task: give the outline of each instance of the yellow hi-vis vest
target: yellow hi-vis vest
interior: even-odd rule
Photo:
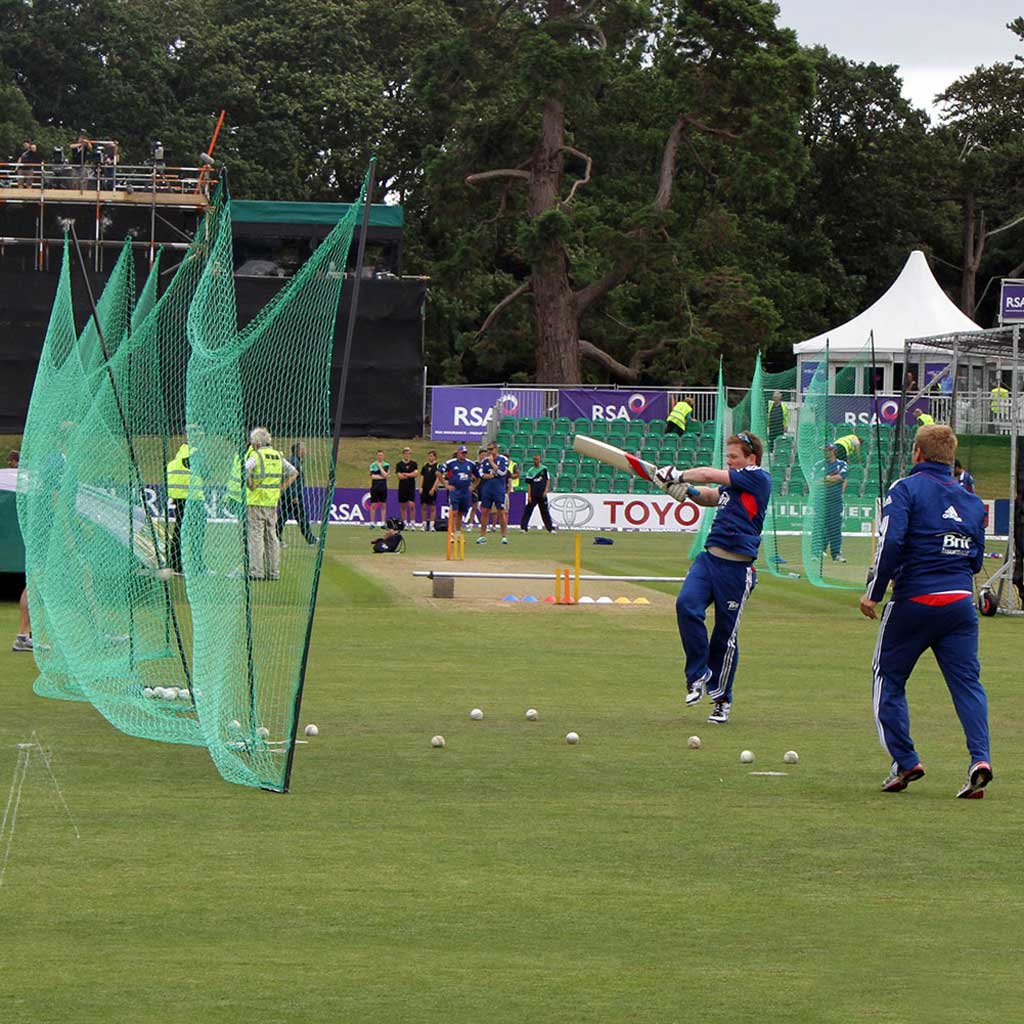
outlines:
[[[990,405],[991,412],[995,415],[1007,415],[1009,411],[1009,391],[1001,385],[998,385],[991,389],[990,396],[991,400]]]
[[[192,497],[203,500],[202,482],[197,475],[193,475],[190,467],[186,463],[193,453],[188,444],[182,444],[173,459],[166,464],[167,497],[177,502],[188,499],[190,495],[190,485],[192,489]]]
[[[281,495],[283,476],[282,454],[272,447],[264,446],[255,450],[250,457],[255,457],[256,464],[251,473],[251,483],[248,487],[248,504],[252,506],[271,507],[278,505]]]
[[[667,421],[676,425],[685,432],[686,428],[687,418],[693,411],[693,407],[686,400],[682,400],[675,404],[667,417]]]
[[[783,431],[788,430],[789,414],[788,405],[784,402],[780,402],[779,406],[782,416],[782,421]],[[766,415],[770,416],[772,408],[774,407],[774,402],[769,401],[767,405],[767,411]]]
[[[854,456],[859,457],[861,449],[861,440],[859,436],[855,434],[841,436],[834,442],[837,447],[841,447],[845,453],[845,459],[848,460]]]
[[[934,417],[927,413],[922,412],[918,412],[916,416],[916,420],[919,425],[929,425],[935,423]]]
[[[233,461],[225,492],[226,500],[242,505],[248,500],[251,504],[251,497],[247,495],[244,485],[244,464],[237,454],[233,457]],[[244,462],[255,454],[255,450],[250,446],[246,451]]]

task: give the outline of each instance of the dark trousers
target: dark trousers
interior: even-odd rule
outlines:
[[[678,425],[672,422],[667,422],[664,430],[664,434],[674,434],[681,435],[686,431]]]
[[[688,685],[704,678],[708,697],[732,703],[732,689],[739,658],[738,635],[741,616],[747,600],[756,583],[756,572],[752,564],[723,559],[705,551],[700,554],[691,566],[676,601],[677,623],[686,658],[686,680]],[[713,603],[715,611],[715,624],[710,639],[705,624],[706,610]]]
[[[181,538],[181,528],[188,511],[194,503],[197,514],[193,517],[195,543],[193,549],[201,554],[205,538],[206,514],[205,503],[199,499],[191,503],[186,499],[175,499],[175,517],[171,525],[171,531],[167,552],[167,564],[174,572],[183,573]],[[203,571],[204,565],[200,557],[199,571]]]
[[[282,537],[285,524],[290,517],[295,519],[306,542],[310,544],[316,543],[316,539],[310,529],[308,517],[304,504],[302,488],[294,484],[283,493],[279,504],[276,530],[278,538]]]
[[[972,762],[990,759],[986,693],[981,683],[978,656],[978,619],[972,600],[966,597],[949,605],[934,607],[910,601],[890,601],[883,612],[873,665],[873,701],[879,737],[884,748],[902,770],[912,769],[920,760],[911,738],[906,693],[907,682],[920,656],[930,647],[943,675],[965,735],[967,749]]]
[[[547,498],[544,496],[534,499],[531,494],[528,498],[521,521],[520,526],[523,531],[527,531],[534,508],[539,508],[541,517],[545,528],[548,532],[552,532],[554,528],[550,516]]]

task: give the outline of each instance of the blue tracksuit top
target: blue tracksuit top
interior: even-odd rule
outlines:
[[[730,485],[720,488],[720,496],[714,520],[706,542],[706,547],[715,546],[734,553],[756,558],[758,552],[765,515],[772,487],[771,477],[767,471],[755,464],[738,470],[729,469]]]
[[[922,595],[973,589],[973,576],[982,568],[985,537],[985,507],[981,499],[962,488],[952,476],[952,467],[941,463],[923,462],[913,466],[909,476],[898,480],[891,486],[883,505],[878,547],[867,581],[867,597],[876,602],[882,600],[890,580],[893,585],[893,600],[901,600]]]

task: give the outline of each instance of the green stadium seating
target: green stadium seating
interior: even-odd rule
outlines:
[[[626,420],[619,419],[610,421],[608,425],[607,433],[610,438],[622,438],[626,436],[628,424]]]
[[[648,435],[663,434],[665,429],[666,423],[665,419],[653,419],[648,422]]]
[[[643,437],[646,433],[646,423],[641,420],[634,420],[629,422],[626,432],[628,437]]]
[[[608,435],[609,425],[608,421],[589,421],[589,434],[592,436],[604,438]]]
[[[612,479],[611,477],[599,477],[595,482],[593,490],[593,493],[607,494],[613,492]]]
[[[687,422],[686,433],[692,435],[700,435],[705,432],[706,426],[704,422],[690,417]],[[713,428],[715,421],[708,421],[707,427]]]
[[[573,422],[573,432],[576,433],[590,434],[591,432],[592,421],[585,418],[576,418]]]
[[[612,477],[615,471],[612,466],[605,464],[601,464],[598,468],[597,475],[599,478]]]
[[[554,427],[554,432],[564,435],[570,435],[573,431],[573,421],[567,417],[558,417],[553,421]]]

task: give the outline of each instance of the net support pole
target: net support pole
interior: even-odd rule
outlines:
[[[335,403],[329,485],[325,490],[324,502],[321,514],[318,557],[312,586],[310,611],[298,680],[293,706],[293,730],[297,728],[301,707],[311,634],[318,592],[318,588],[329,520],[329,515],[336,473],[337,460],[351,352],[370,217],[376,162],[376,156],[370,158],[365,179],[363,217],[358,247],[355,274],[344,343],[341,372]],[[295,743],[289,744],[282,791],[288,792],[294,757]]]
[[[131,462],[140,496],[144,496],[145,487],[134,444],[110,364],[110,357],[91,286],[73,220],[69,226],[86,289],[89,304],[118,416],[124,432]],[[186,680],[192,690],[192,678],[173,602],[171,598],[169,581],[164,578],[162,582],[165,599],[165,605],[170,611],[180,658]],[[154,550],[154,558],[159,569],[165,568],[153,523],[143,502],[143,509]]]

